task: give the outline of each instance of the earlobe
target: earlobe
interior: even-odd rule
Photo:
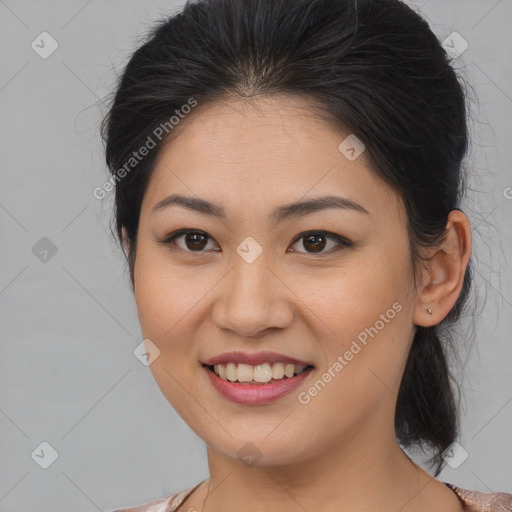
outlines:
[[[449,215],[446,226],[445,236],[438,246],[432,248],[424,274],[423,283],[416,296],[417,302],[414,314],[414,324],[426,327],[438,324],[446,317],[455,304],[461,292],[472,249],[471,232],[469,221],[464,213],[459,210],[452,210]]]

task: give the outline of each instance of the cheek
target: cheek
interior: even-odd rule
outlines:
[[[187,327],[197,311],[197,299],[203,295],[199,289],[201,280],[193,275],[188,275],[182,271],[176,273],[161,251],[156,251],[141,244],[135,264],[135,300],[143,337],[152,341],[158,348],[159,354],[151,364],[150,369],[159,388],[169,402],[187,422],[194,424],[190,396],[200,396],[200,390],[196,389],[195,379],[191,378],[200,367],[190,345],[191,334]]]
[[[389,252],[365,252],[368,256],[360,260],[329,281],[325,280],[325,287],[309,298],[314,302],[309,305],[315,309],[325,325],[329,327],[329,334],[322,339],[328,357],[327,368],[331,368],[331,372],[344,376],[339,382],[351,382],[349,387],[376,397],[388,388],[397,389],[401,372],[407,356],[412,328],[411,292],[412,286],[408,251],[397,246],[394,250],[390,247]]]
[[[159,356],[151,363],[150,368],[155,379],[163,394],[183,417],[188,417],[191,396],[200,396],[196,375],[201,370],[197,348],[193,341],[197,334],[198,327],[203,322],[205,313],[202,300],[207,299],[207,293],[218,280],[218,276],[212,276],[212,271],[199,273],[197,269],[173,265],[163,250],[141,244],[135,266],[135,297],[139,321],[144,338],[151,340],[159,349]],[[184,388],[189,392],[184,394]]]
[[[335,337],[347,338],[356,336],[360,332],[373,325],[384,315],[383,322],[391,318],[391,323],[396,324],[395,316],[404,316],[403,311],[398,314],[397,309],[405,310],[410,298],[411,284],[407,257],[398,258],[394,257],[386,258],[379,254],[372,255],[368,253],[365,257],[355,258],[350,266],[340,271],[332,273],[318,281],[319,286],[312,288],[308,295],[309,305],[316,310],[326,325],[330,327],[331,334]],[[393,309],[395,303],[401,304]],[[391,325],[386,322],[386,326]]]
[[[144,336],[153,337],[161,343],[172,338],[175,332],[180,330],[182,325],[194,311],[199,299],[205,292],[205,282],[193,269],[174,266],[161,248],[154,249],[141,243],[135,264],[135,298],[139,319]]]

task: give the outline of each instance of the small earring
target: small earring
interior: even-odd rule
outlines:
[[[432,315],[432,310],[429,308],[427,308],[427,311],[429,315]]]

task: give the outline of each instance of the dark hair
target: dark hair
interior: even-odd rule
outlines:
[[[421,248],[438,244],[444,236],[449,211],[459,209],[465,190],[462,161],[468,148],[465,93],[447,54],[423,17],[398,0],[202,0],[186,4],[181,12],[159,21],[146,41],[131,57],[120,79],[112,104],[102,126],[107,164],[115,182],[116,235],[121,242],[124,228],[128,244],[127,257],[132,285],[141,203],[162,144],[174,137],[168,120],[192,99],[200,104],[226,98],[232,95],[249,96],[293,95],[307,98],[318,115],[362,140],[373,171],[393,186],[403,200],[407,213],[414,283],[422,257]],[[443,464],[442,453],[458,435],[458,413],[444,346],[454,341],[447,328],[459,319],[470,289],[472,271],[468,265],[458,302],[439,326],[417,328],[398,394],[395,421],[396,436],[403,447],[430,449],[437,476]],[[158,126],[167,126],[166,133],[153,149],[120,179],[119,172],[137,149],[144,145]]]

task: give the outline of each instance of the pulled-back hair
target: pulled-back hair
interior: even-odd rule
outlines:
[[[166,137],[152,137],[157,146],[120,179],[117,173],[160,125],[168,126],[170,117],[192,101],[204,104],[236,95],[249,96],[291,95],[307,98],[316,113],[347,133],[355,134],[364,144],[371,170],[391,185],[401,197],[407,213],[414,284],[423,260],[421,248],[437,245],[444,237],[449,211],[459,208],[465,189],[462,161],[468,148],[465,94],[460,79],[451,65],[450,59],[425,20],[400,0],[201,0],[186,3],[182,12],[159,21],[144,44],[132,56],[122,74],[109,111],[102,124],[107,166],[115,179],[115,209],[116,237],[127,242],[126,255],[133,287],[137,232],[142,201],[161,146],[174,136],[171,129]],[[454,343],[448,327],[458,321],[470,289],[472,268],[468,265],[460,298],[440,325],[429,327],[417,326],[398,395],[395,417],[396,436],[402,446],[429,449],[438,475],[442,465],[442,453],[458,435],[458,412],[445,352],[447,344]]]

